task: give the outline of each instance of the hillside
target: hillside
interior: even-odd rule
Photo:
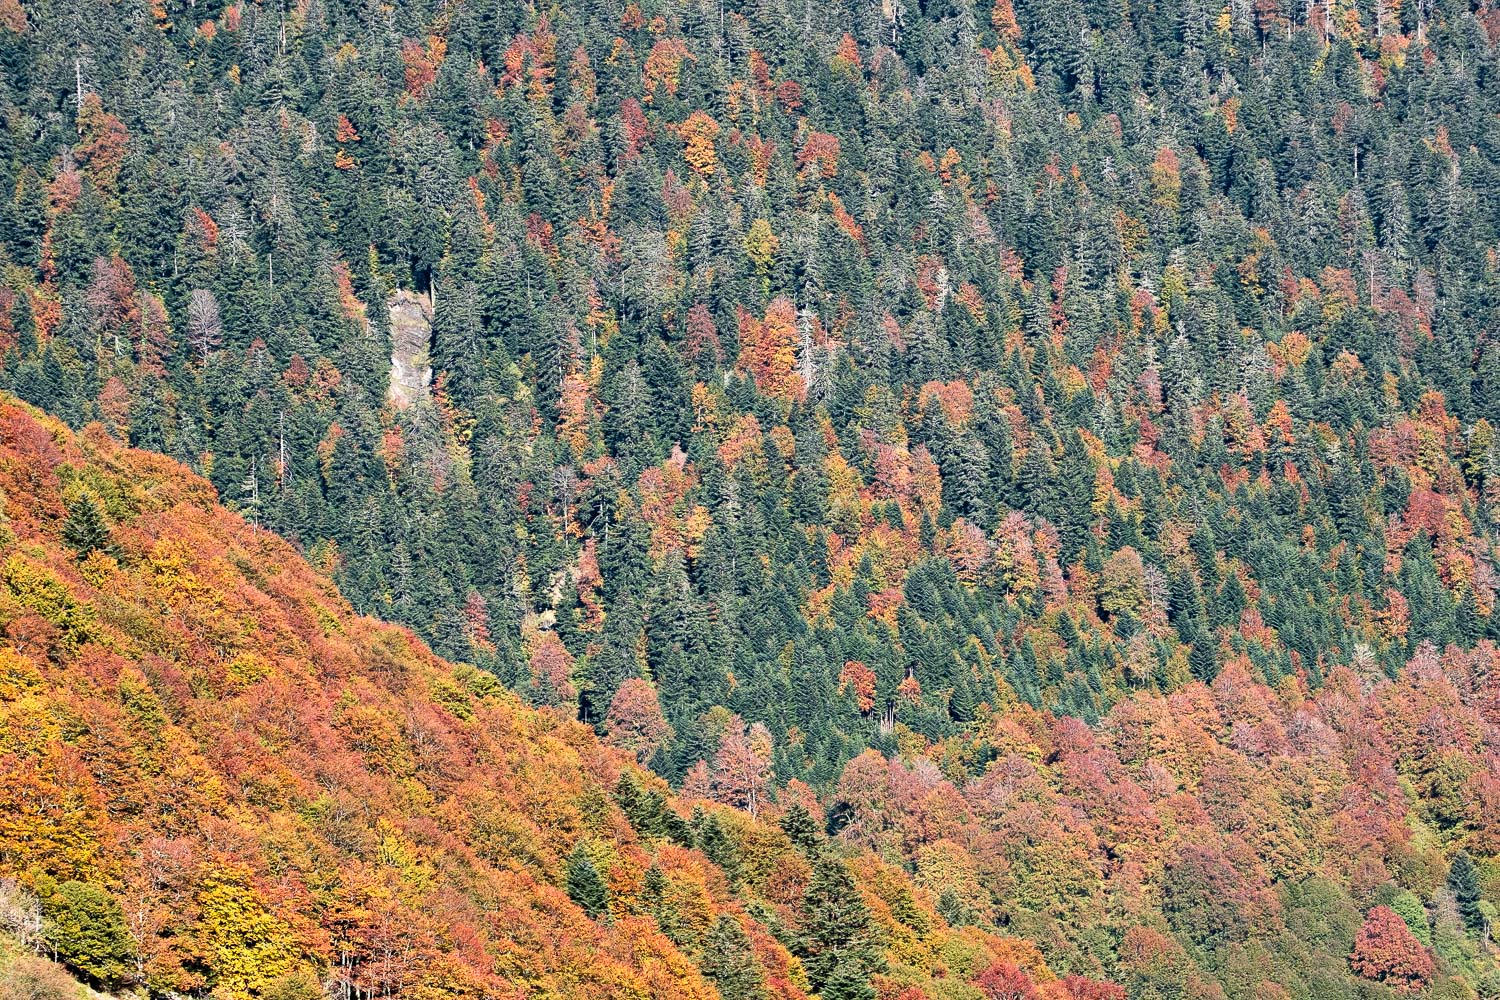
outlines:
[[[638,920],[593,924],[560,890],[569,853],[582,842],[603,862],[644,857],[610,796],[626,762],[601,748],[582,727],[519,707],[490,677],[443,664],[404,631],[362,619],[287,544],[216,506],[212,487],[166,460],[73,436],[9,402],[0,414],[8,534],[4,559],[3,783],[0,840],[4,869],[46,897],[41,883],[109,888],[125,936],[119,954],[79,955],[77,968],[118,985],[142,977],[156,990],[217,988],[226,996],[256,995],[309,971],[315,986],[331,966],[347,989],[378,994],[421,983],[430,993],[500,991],[504,979],[533,984],[540,995],[585,996],[656,985],[655,995],[711,995],[670,942]],[[110,524],[112,556],[98,549],[82,561],[59,538],[68,499],[95,496]],[[695,879],[705,907],[708,867],[678,855],[667,876]]]
[[[43,957],[36,956],[8,936],[0,935],[0,996],[7,1000],[109,1000],[108,995],[99,993],[71,976],[64,967]]]
[[[625,753],[553,710],[527,708],[480,670],[439,660],[405,630],[361,617],[283,541],[217,505],[211,486],[165,458],[121,447],[96,426],[80,435],[14,401],[0,402],[0,483],[6,521],[0,560],[0,915],[11,933],[59,957],[94,985],[231,998],[336,996],[695,997],[772,998],[978,1000],[1012,996],[1100,1000],[1128,985],[1131,997],[1381,996],[1373,984],[1433,986],[1432,996],[1494,995],[1499,983],[1486,941],[1500,837],[1500,674],[1495,647],[1420,653],[1397,680],[1337,670],[1317,694],[1291,679],[1274,691],[1249,679],[1247,662],[1168,698],[1141,694],[1117,706],[1096,730],[1024,707],[986,717],[967,741],[887,761],[872,752],[855,759],[822,801],[803,785],[772,790],[766,730],[726,717],[719,753],[675,797]],[[611,739],[633,747],[641,733],[618,727]]]
[[[960,736],[982,708],[1022,703],[1095,722],[1132,691],[1169,693],[1244,656],[1270,685],[1372,660],[1391,676],[1428,640],[1440,647],[1497,638],[1495,501],[1500,495],[1500,105],[1494,82],[1500,14],[1490,0],[1112,4],[1087,0],[520,2],[262,3],[72,0],[3,0],[0,30],[0,384],[77,427],[98,420],[124,441],[178,458],[213,482],[228,505],[293,541],[362,612],[408,625],[446,657],[477,663],[534,703],[572,707],[601,733],[626,682],[652,682],[671,730],[650,765],[675,786],[718,747],[717,707],[770,730],[778,776],[825,788],[858,753]]]
[[[488,675],[438,660],[406,631],[362,618],[283,541],[217,506],[211,486],[166,459],[118,447],[97,429],[81,437],[9,400],[0,404],[0,490],[6,500],[0,607],[7,643],[0,657],[0,872],[6,920],[97,985],[233,997],[313,997],[325,981],[336,996],[715,997],[700,970],[739,984],[728,996],[805,997],[809,975],[767,929],[775,926],[788,941],[854,927],[888,935],[916,981],[941,973],[963,978],[1006,956],[1050,978],[1035,948],[978,931],[947,929],[927,898],[894,869],[854,854],[873,917],[861,906],[841,865],[820,859],[815,829],[800,852],[778,826],[722,807],[680,815],[662,802],[662,785],[575,722],[523,707]],[[838,979],[842,955],[810,944],[802,948],[820,984]],[[24,913],[39,907],[45,929],[28,928]]]
[[[587,0],[244,0],[0,0],[0,544],[0,934],[104,991],[193,1000],[699,996],[733,1000],[1292,1000],[1500,1000],[1493,932],[1500,891],[1500,13],[1496,0]]]

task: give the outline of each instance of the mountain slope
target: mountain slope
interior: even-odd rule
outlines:
[[[224,983],[231,992],[254,990],[284,973],[333,961],[359,990],[437,977],[476,988],[494,983],[472,958],[495,946],[511,976],[555,985],[641,978],[636,955],[674,958],[670,943],[627,925],[611,930],[585,920],[554,885],[573,842],[584,835],[614,843],[620,817],[606,803],[621,764],[578,727],[521,709],[473,670],[455,673],[404,632],[359,618],[285,543],[215,506],[212,489],[167,461],[77,439],[13,406],[5,406],[3,481],[12,540],[5,555],[5,743],[4,861],[11,872],[109,885],[140,909],[127,912],[148,982],[177,990]],[[79,565],[57,539],[68,495],[84,490],[98,496],[111,521],[119,560],[96,553]],[[596,963],[599,950],[621,956],[619,968]]]
[[[651,767],[675,785],[716,748],[715,707],[770,729],[779,776],[825,786],[862,751],[960,735],[981,707],[1020,701],[1094,722],[1133,691],[1171,692],[1245,655],[1270,685],[1372,658],[1393,675],[1419,647],[1500,638],[1496,608],[1500,398],[1500,10],[1492,0],[1274,0],[1123,4],[1092,0],[669,0],[548,4],[524,0],[305,0],[295,5],[209,0],[2,0],[0,11],[0,385],[78,427],[97,419],[125,441],[179,458],[214,483],[226,503],[299,544],[359,610],[408,625],[445,656],[482,664],[534,703],[565,703],[601,729],[627,682],[654,681],[671,733]]]
[[[951,931],[900,871],[866,857],[857,894],[843,866],[823,856],[818,830],[803,831],[800,851],[779,827],[720,806],[681,817],[659,797],[664,787],[576,722],[522,706],[487,674],[438,660],[405,630],[360,617],[287,543],[217,506],[212,487],[166,459],[119,447],[96,427],[78,436],[21,404],[0,400],[0,482],[5,514],[0,587],[0,901],[10,930],[55,953],[94,984],[237,997],[314,995],[322,982],[338,996],[715,997],[704,967],[737,996],[804,997],[809,978],[768,929],[799,942],[819,983],[836,985],[847,956],[818,947],[819,934],[855,922],[861,933],[838,947],[918,983],[935,975],[963,979],[1001,958],[1028,964],[1037,980],[1053,980],[1035,947],[971,929]],[[810,904],[820,884],[847,889],[831,916]],[[711,957],[722,952],[745,960],[731,970]]]
[[[0,560],[0,923],[97,985],[193,996],[541,995],[940,1000],[1098,996],[1217,1000],[1500,996],[1491,932],[1500,885],[1500,10],[1493,0],[1111,3],[1100,0],[595,0],[404,0],[0,0],[0,384],[76,431],[6,403]],[[179,458],[199,479],[116,441]],[[222,511],[214,497],[307,558]]]
[[[1356,998],[1427,989],[1432,997],[1495,996],[1500,980],[1487,939],[1500,843],[1500,650],[1484,640],[1471,652],[1423,647],[1394,681],[1371,665],[1333,671],[1319,692],[1290,677],[1274,689],[1253,680],[1249,660],[1230,661],[1212,687],[1193,683],[1167,698],[1141,692],[1118,705],[1095,729],[1021,705],[983,714],[962,738],[856,758],[822,798],[795,782],[774,788],[766,732],[725,714],[713,766],[694,769],[676,800],[629,755],[554,709],[529,709],[485,672],[439,660],[407,631],[354,615],[333,586],[280,539],[216,505],[213,488],[166,458],[124,448],[96,425],[78,435],[21,403],[0,399],[0,629],[0,930],[61,959],[95,987],[223,997],[671,997],[980,1000],[997,996],[1081,1000],[1129,996],[1148,998]],[[610,738],[639,752],[659,735],[645,712]]]

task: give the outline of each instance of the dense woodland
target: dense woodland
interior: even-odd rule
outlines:
[[[703,786],[690,779],[678,794],[640,764],[651,732],[615,726],[603,744],[566,709],[527,707],[485,670],[438,661],[411,632],[356,616],[329,580],[278,538],[216,505],[213,486],[163,457],[124,449],[97,423],[81,436],[15,402],[0,400],[0,623],[0,997],[64,1000],[4,946],[54,957],[94,987],[223,1000],[402,997],[579,1000],[1216,1000],[1500,996],[1489,940],[1500,868],[1500,651],[1488,640],[1440,655],[1425,644],[1395,679],[1373,679],[1337,665],[1316,692],[1297,676],[1267,687],[1242,659],[1167,696],[1140,691],[1115,706],[1096,728],[1022,704],[974,725],[966,737],[888,757],[864,751],[823,794],[796,780],[776,786],[769,729],[730,717]]]
[[[1500,11],[1456,4],[1299,9],[933,4],[524,7],[504,3],[191,7],[3,1],[5,240],[4,379],[23,399],[198,468],[232,506],[297,543],[363,611],[412,626],[442,654],[480,664],[538,703],[569,704],[602,732],[627,680],[653,682],[671,732],[653,765],[674,783],[716,748],[724,709],[769,727],[779,776],[826,784],[862,749],[955,737],[988,708],[1022,703],[1096,721],[1128,691],[1169,692],[1240,657],[1267,683],[1294,676],[1315,688],[1333,666],[1392,675],[1424,641],[1468,647],[1490,631],[1496,585],[1492,494],[1500,490],[1500,99],[1495,84]],[[404,408],[389,403],[388,297],[398,288],[433,295],[432,389]]]
[[[760,885],[686,823],[696,801],[744,809],[746,830],[773,830],[796,801],[811,825],[795,846],[816,873],[823,838],[860,855],[866,896],[900,884],[928,924],[885,929],[887,967],[938,970],[937,928],[979,928],[1036,942],[1033,972],[1109,977],[1149,996],[1353,996],[1379,982],[1465,998],[1484,983],[1496,851],[1496,537],[1500,471],[1500,8],[1463,0],[1112,4],[1089,0],[930,0],[359,4],[0,0],[0,385],[114,451],[111,441],[170,456],[206,478],[223,504],[286,540],[360,612],[395,622],[541,711],[582,747],[591,728],[681,795],[671,830],[610,828],[620,841],[702,852],[728,879],[706,909],[806,960],[774,981],[840,998],[871,989],[871,964],[844,975],[804,948],[798,877]],[[68,480],[47,540],[154,580],[119,535],[133,511]],[[333,918],[270,848],[233,842],[273,910],[301,913],[299,955],[336,967]],[[392,302],[432,318],[407,366],[432,368],[413,393],[393,381]],[[131,980],[198,993],[220,982],[206,951],[151,980],[143,931]],[[404,791],[387,812],[476,849],[460,818],[432,819],[445,794]],[[166,667],[141,666],[175,726],[214,707],[219,681],[172,694]],[[225,670],[258,625],[249,606],[200,667],[149,647],[185,677]],[[149,606],[139,583],[79,578],[58,585],[96,587],[105,617]],[[40,647],[12,622],[14,655],[69,671],[91,641]],[[529,877],[552,880],[579,833],[506,803],[556,840]],[[246,808],[308,821],[312,794],[244,792]],[[970,997],[962,962],[912,996]],[[38,518],[41,486],[18,472],[6,505]],[[386,726],[416,730],[402,685],[387,686]],[[124,861],[89,876],[120,893],[133,877]],[[706,952],[657,916],[659,929],[689,961]],[[101,792],[112,838],[134,829]],[[459,934],[433,931],[439,952],[468,955]],[[374,858],[358,838],[333,850]]]

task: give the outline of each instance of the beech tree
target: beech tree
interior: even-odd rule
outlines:
[[[773,748],[769,729],[762,723],[754,723],[747,728],[741,719],[734,717],[722,737],[715,755],[712,780],[715,797],[721,801],[746,809],[752,816],[756,816],[766,799],[772,777],[771,766]]]
[[[1431,955],[1419,942],[1396,913],[1388,907],[1378,906],[1371,910],[1356,937],[1354,949],[1349,960],[1354,971],[1363,978],[1382,983],[1404,993],[1416,992],[1426,987],[1433,975],[1435,966]]]
[[[129,937],[119,901],[103,887],[94,883],[71,880],[58,883],[46,878],[39,891],[46,927],[44,935],[46,945],[51,954],[63,961],[103,988],[113,988],[127,981],[134,968],[134,947]]]
[[[611,702],[605,721],[607,736],[610,742],[632,753],[642,763],[648,762],[655,753],[672,738],[673,729],[663,716],[656,692],[649,682],[639,678],[629,678],[618,688]]]
[[[972,980],[973,984],[987,1000],[1040,1000],[1042,995],[1028,974],[1014,963],[997,963],[983,970]]]

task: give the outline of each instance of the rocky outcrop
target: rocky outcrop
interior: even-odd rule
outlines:
[[[392,350],[388,398],[398,409],[404,409],[413,403],[428,396],[432,379],[430,352],[432,333],[433,309],[429,295],[399,288],[391,297],[389,303],[390,330]]]

